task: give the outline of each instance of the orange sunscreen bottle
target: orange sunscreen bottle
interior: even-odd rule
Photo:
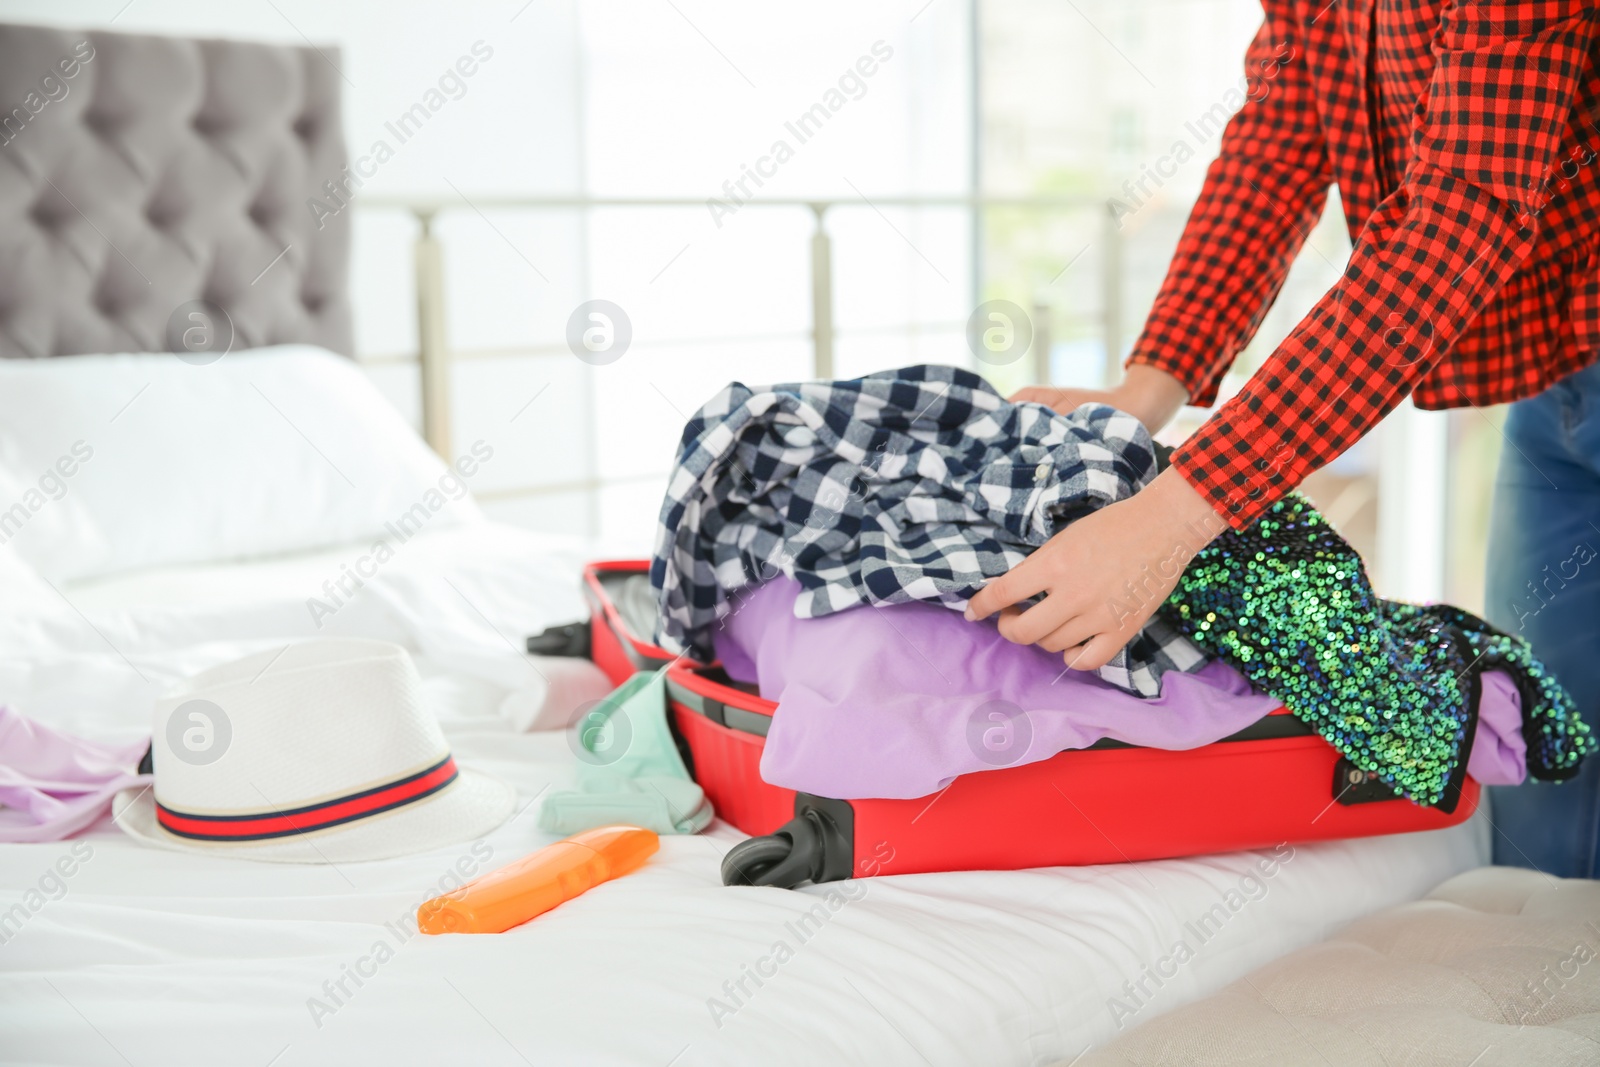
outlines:
[[[473,880],[459,888],[422,904],[417,911],[418,928],[424,934],[501,932],[525,922],[581,894],[599,884],[634,871],[659,849],[659,836],[652,830],[624,825],[612,825],[578,833]]]

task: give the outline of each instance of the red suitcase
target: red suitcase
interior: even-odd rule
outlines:
[[[1352,766],[1328,743],[1282,707],[1237,734],[1197,749],[1170,752],[1106,740],[1038,762],[965,774],[937,794],[919,799],[825,798],[770,785],[760,775],[761,753],[775,705],[718,668],[676,658],[636,634],[646,623],[638,611],[632,628],[619,607],[619,593],[629,579],[649,572],[646,560],[592,563],[584,572],[585,590],[593,612],[589,623],[556,628],[528,639],[530,652],[590,656],[618,685],[636,670],[666,666],[670,724],[686,764],[722,819],[754,837],[729,851],[722,869],[725,884],[792,885],[882,874],[1102,864],[1269,847],[1273,845],[1445,828],[1465,821],[1476,808],[1480,785],[1467,776],[1454,809],[1419,807]]]

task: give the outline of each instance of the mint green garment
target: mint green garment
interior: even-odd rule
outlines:
[[[544,801],[539,816],[540,827],[548,832],[568,835],[601,826],[622,823],[648,828],[663,834],[689,834],[705,829],[714,812],[702,789],[689,777],[668,727],[664,670],[638,673],[606,697],[575,726],[581,751],[578,764],[578,790],[550,794]]]

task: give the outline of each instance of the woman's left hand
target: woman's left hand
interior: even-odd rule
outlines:
[[[1189,559],[1227,527],[1208,502],[1170,468],[1133,497],[1114,503],[1072,523],[1006,574],[990,582],[968,602],[967,618],[980,620],[998,612],[1000,634],[1015,643],[1036,645],[1062,654],[1067,667],[1089,671],[1103,666],[1131,640],[1172,591]],[[1025,612],[1014,605],[1040,592],[1047,595]]]

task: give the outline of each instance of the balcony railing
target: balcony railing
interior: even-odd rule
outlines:
[[[1100,323],[1106,360],[1105,381],[1114,380],[1123,337],[1122,235],[1104,200],[1085,197],[926,196],[858,198],[766,198],[747,201],[740,209],[809,211],[815,220],[810,245],[810,284],[812,375],[822,379],[834,377],[836,338],[832,240],[825,223],[830,212],[843,208],[967,209],[979,216],[990,208],[1040,212],[1097,212],[1102,232]],[[504,210],[585,211],[596,209],[705,208],[702,199],[534,196],[403,197],[373,195],[358,200],[362,208],[410,212],[419,227],[414,246],[418,340],[424,437],[439,454],[451,455],[450,398],[450,348],[445,327],[445,284],[442,246],[434,224],[446,212]],[[1050,343],[1047,308],[1034,307],[1034,339],[1029,351],[1035,381],[1049,381]]]

